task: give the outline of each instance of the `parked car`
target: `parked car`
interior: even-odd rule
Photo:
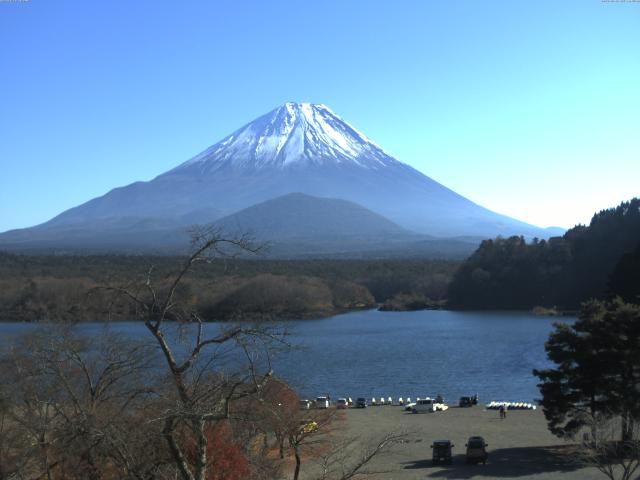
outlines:
[[[348,407],[348,402],[346,398],[338,398],[336,402],[336,408],[339,409],[347,409]]]
[[[431,446],[432,450],[432,465],[443,464],[452,464],[452,449],[454,446],[450,440],[440,440],[434,441]]]
[[[325,409],[329,408],[330,402],[329,403],[329,398],[326,396],[320,396],[316,398],[315,403],[315,407],[319,409]]]
[[[462,396],[459,400],[459,407],[461,408],[472,407],[473,405],[473,401],[472,397],[466,396]]]
[[[477,463],[481,462],[485,464],[488,458],[488,454],[485,448],[489,445],[485,441],[483,437],[479,436],[473,436],[468,439],[466,446],[466,463]]]
[[[415,404],[412,409],[413,413],[429,413],[435,411],[435,403],[433,399],[427,397],[427,398],[417,400]]]
[[[362,397],[360,397],[356,399],[356,408],[366,408],[367,406],[367,402],[366,398]]]

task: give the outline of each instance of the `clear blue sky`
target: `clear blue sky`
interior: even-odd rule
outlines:
[[[324,103],[401,160],[485,207],[543,226],[588,222],[593,212],[640,194],[640,2],[564,1],[322,1],[72,1],[0,1],[0,231],[40,223],[66,209],[133,181],[150,179],[184,161],[242,125],[288,100]]]

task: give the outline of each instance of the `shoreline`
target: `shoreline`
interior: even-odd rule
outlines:
[[[467,313],[471,312],[488,313],[492,312],[503,313],[509,313],[530,314],[537,317],[555,317],[564,318],[577,316],[578,312],[570,310],[558,310],[556,314],[550,313],[537,313],[532,309],[460,309],[443,306],[438,306],[416,309],[388,309],[382,308],[385,303],[379,303],[375,305],[348,309],[344,308],[318,312],[308,312],[304,314],[288,314],[280,316],[247,314],[245,318],[237,319],[228,318],[205,320],[204,323],[270,323],[323,320],[329,318],[359,312],[374,311],[390,313],[405,313],[426,311],[443,311]],[[144,320],[118,318],[87,320],[83,319],[71,320],[56,320],[44,319],[40,320],[0,318],[0,324],[18,323],[23,324],[73,324],[143,322]],[[171,319],[165,319],[169,324],[178,321]]]

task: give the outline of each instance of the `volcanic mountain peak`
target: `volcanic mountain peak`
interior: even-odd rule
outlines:
[[[384,239],[387,243],[396,235],[389,225],[434,237],[488,237],[516,235],[547,238],[554,233],[487,210],[392,157],[324,105],[301,103],[287,103],[246,125],[199,155],[148,182],[138,182],[118,188],[62,213],[51,220],[36,227],[0,234],[0,248],[126,248],[143,245],[163,247],[186,237],[172,234],[192,223],[207,224],[226,217],[226,227],[241,223],[243,227],[282,236],[284,232],[299,239],[305,231],[318,241],[322,233],[332,232],[330,241],[323,235],[323,241],[336,251],[342,251],[338,239],[356,231],[369,232],[365,243],[380,242],[380,230],[385,230]],[[297,218],[300,231],[287,230]],[[307,196],[290,196],[295,191]]]
[[[343,120],[325,105],[317,104],[289,102],[262,116],[238,130],[203,152],[174,169],[172,173],[194,168],[203,173],[213,172],[226,167],[244,170],[251,169],[300,167],[314,165],[337,164],[355,165],[366,168],[376,169],[400,162],[385,153],[381,148],[352,126]]]

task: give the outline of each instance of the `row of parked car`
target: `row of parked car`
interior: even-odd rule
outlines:
[[[327,409],[332,406],[332,402],[330,396],[319,396],[313,401],[306,399],[300,400],[300,408],[304,410],[313,408],[322,409]],[[351,407],[364,408],[367,406],[367,400],[364,398],[357,398],[355,402],[350,398],[345,398],[341,397],[336,400],[334,406],[338,409],[346,409]]]
[[[331,400],[329,396],[319,396],[313,401],[307,399],[303,399],[299,401],[300,409],[307,410],[312,408],[323,409],[328,409],[331,405]],[[343,398],[338,398],[335,403],[335,407],[339,409],[345,409],[353,405],[351,399]]]
[[[488,457],[488,453],[486,449],[488,445],[482,436],[471,436],[465,445],[466,451],[465,460],[467,464],[479,463],[486,464]],[[431,445],[432,451],[432,461],[433,465],[442,464],[452,464],[452,450],[455,445],[449,440],[437,440]]]
[[[445,405],[443,397],[439,395],[432,399],[428,397],[421,399],[419,398],[413,403],[410,398],[403,399],[401,396],[396,405],[404,406],[406,410],[417,412],[429,410],[432,411],[445,410],[449,407]],[[350,407],[361,408],[366,408],[367,406],[390,405],[395,404],[390,396],[386,401],[382,396],[378,402],[375,397],[369,401],[363,397],[358,397],[355,402],[350,398],[341,397],[336,400],[335,407],[339,409],[345,409]],[[328,396],[319,396],[313,401],[306,399],[300,400],[300,409],[307,409],[314,408],[323,409],[328,409],[331,405],[331,398]],[[464,396],[459,399],[458,406],[462,408],[477,405],[478,401],[477,395],[472,396]]]

